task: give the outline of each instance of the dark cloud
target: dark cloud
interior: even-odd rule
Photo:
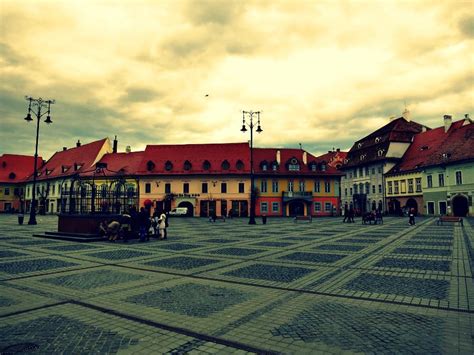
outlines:
[[[25,61],[25,57],[14,50],[12,47],[5,43],[0,43],[0,58],[4,61],[6,65],[9,65],[16,66],[23,63]]]
[[[193,25],[208,25],[210,24],[222,26],[226,26],[236,22],[239,17],[242,16],[245,7],[244,2],[235,0],[222,1],[216,0],[200,0],[196,1],[190,1],[185,8],[185,15]]]
[[[122,95],[121,99],[129,103],[145,102],[149,102],[155,100],[162,95],[156,91],[152,89],[141,87],[132,87],[127,89],[125,93]]]
[[[467,16],[465,17],[459,21],[459,28],[461,32],[461,33],[470,38],[474,38],[474,16]]]

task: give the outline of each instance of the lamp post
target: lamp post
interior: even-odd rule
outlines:
[[[256,201],[254,181],[253,156],[253,130],[255,126],[253,120],[254,115],[258,116],[257,117],[257,125],[256,132],[260,133],[263,131],[260,124],[260,111],[252,112],[254,111],[243,111],[243,117],[242,115],[243,122],[241,130],[244,134],[247,130],[246,126],[250,127],[250,164],[251,186],[251,200],[250,211],[249,224],[256,225],[255,218],[255,205]],[[249,118],[246,122],[246,115]]]
[[[35,98],[29,96],[25,96],[25,98],[29,103],[28,111],[27,116],[24,118],[28,123],[34,120],[33,119],[31,113],[37,118],[36,133],[35,151],[34,160],[33,185],[32,196],[32,200],[30,208],[30,215],[28,223],[30,225],[37,225],[36,216],[36,190],[37,168],[38,148],[39,132],[40,122],[40,118],[46,114],[47,114],[47,118],[44,122],[51,125],[52,121],[50,115],[50,106],[55,103],[55,100],[44,100],[40,98],[35,99]],[[42,113],[43,108],[48,110]],[[36,107],[36,113],[34,109],[34,107]]]

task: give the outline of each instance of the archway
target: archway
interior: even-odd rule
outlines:
[[[187,209],[186,217],[192,217],[194,214],[194,207],[191,202],[183,201],[179,203],[177,207],[186,207]]]
[[[468,199],[463,195],[456,195],[452,200],[452,204],[453,214],[454,216],[463,217],[467,216],[468,212],[469,212]]]
[[[396,199],[391,199],[388,204],[389,213],[399,215],[401,212],[400,202]]]
[[[289,203],[289,215],[292,216],[302,216],[305,214],[305,210],[304,203],[301,201],[293,201]]]
[[[408,209],[409,210],[413,208],[415,212],[415,215],[417,215],[418,211],[418,206],[416,200],[412,198],[409,198],[406,203],[406,206]]]

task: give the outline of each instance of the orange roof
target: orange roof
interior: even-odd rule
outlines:
[[[33,171],[34,167],[34,157],[32,156],[21,155],[11,154],[3,154],[0,158],[0,183],[18,183],[26,181]],[[41,167],[43,161],[41,157],[37,157],[37,167]]]

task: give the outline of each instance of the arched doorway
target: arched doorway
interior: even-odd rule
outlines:
[[[392,214],[400,215],[401,211],[400,202],[396,199],[391,199],[388,203],[388,205],[389,213]]]
[[[463,217],[467,216],[468,212],[469,212],[468,199],[463,195],[456,195],[452,200],[452,204],[453,214],[454,216]]]
[[[302,216],[305,214],[305,210],[304,203],[301,201],[293,201],[289,203],[289,215],[292,216]]]
[[[371,210],[373,211],[376,210],[376,201],[372,201],[372,206]]]
[[[406,203],[406,206],[408,209],[409,210],[413,208],[415,212],[415,215],[417,215],[418,211],[418,206],[416,200],[412,198],[409,198]]]
[[[191,202],[183,201],[179,203],[177,207],[186,207],[187,209],[186,217],[192,217],[194,214],[194,207]]]

